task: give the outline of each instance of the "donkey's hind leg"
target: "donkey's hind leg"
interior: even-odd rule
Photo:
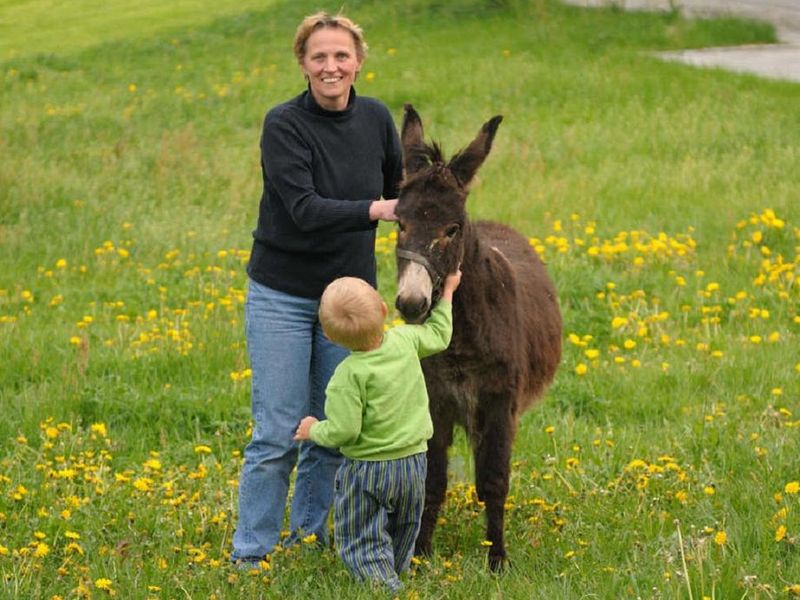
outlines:
[[[474,450],[475,464],[476,489],[478,497],[485,505],[487,524],[486,540],[492,543],[488,551],[489,568],[496,572],[503,568],[506,557],[504,541],[504,508],[509,488],[511,450],[514,432],[514,425],[508,399],[501,394],[490,394],[480,397],[480,406],[488,408],[479,411],[478,424],[479,436]]]
[[[434,426],[434,436],[428,441],[425,504],[421,521],[421,527],[415,544],[415,555],[430,555],[432,551],[432,537],[440,509],[445,497],[447,482],[448,456],[447,452],[453,438],[453,421],[451,417],[440,413],[431,412]]]

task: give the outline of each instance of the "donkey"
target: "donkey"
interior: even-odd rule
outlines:
[[[452,444],[454,423],[465,428],[473,451],[477,495],[486,510],[489,567],[497,572],[507,560],[504,542],[504,507],[509,488],[511,449],[521,414],[542,394],[553,378],[561,357],[562,322],[555,289],[545,268],[525,237],[505,225],[491,222],[468,222],[465,206],[470,183],[489,152],[502,116],[496,116],[485,123],[475,139],[447,163],[438,145],[424,143],[422,121],[412,105],[406,104],[401,136],[406,174],[395,211],[398,219],[396,308],[408,323],[422,323],[440,297],[444,277],[461,266],[462,282],[453,299],[454,332],[448,350],[421,361],[429,394],[434,433],[427,446],[428,469],[424,510],[415,553],[431,554],[433,530],[447,489],[448,447]]]

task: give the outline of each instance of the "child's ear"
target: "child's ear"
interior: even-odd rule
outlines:
[[[382,302],[382,312],[384,319],[385,319],[388,314],[388,308],[385,302]]]

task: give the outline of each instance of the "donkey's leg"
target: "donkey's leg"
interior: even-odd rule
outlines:
[[[502,569],[506,556],[504,541],[504,508],[509,488],[511,450],[514,432],[514,426],[510,411],[508,398],[498,394],[481,395],[480,402],[481,410],[478,417],[479,437],[475,452],[476,491],[480,500],[485,503],[487,526],[486,538],[491,544],[488,551],[489,566],[494,572]]]
[[[440,509],[445,497],[447,482],[448,456],[447,451],[452,442],[453,434],[453,421],[451,417],[438,413],[432,413],[434,429],[433,437],[428,441],[427,460],[427,473],[425,485],[425,504],[422,516],[420,529],[415,546],[415,555],[430,555],[432,551],[432,537]]]

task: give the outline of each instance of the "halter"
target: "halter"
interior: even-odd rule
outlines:
[[[418,264],[424,267],[431,278],[433,286],[433,290],[437,290],[440,286],[442,282],[442,277],[434,268],[430,261],[421,254],[411,251],[399,248],[396,248],[396,256]]]

